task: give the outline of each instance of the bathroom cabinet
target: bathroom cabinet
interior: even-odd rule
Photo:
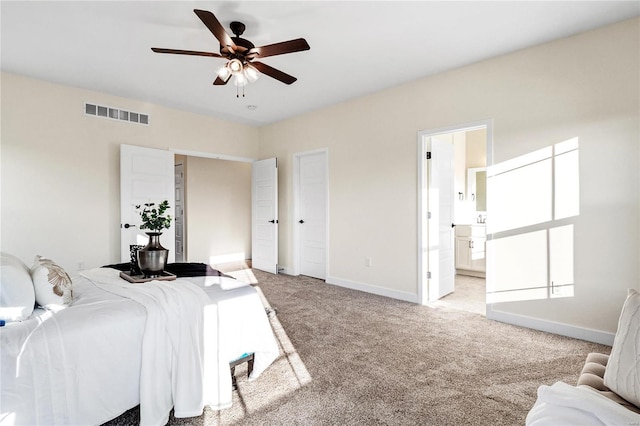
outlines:
[[[486,270],[486,225],[456,225],[455,240],[456,253],[455,262],[457,273],[463,275],[479,276],[484,277]]]

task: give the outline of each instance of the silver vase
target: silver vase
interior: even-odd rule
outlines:
[[[149,239],[148,245],[138,251],[137,255],[139,268],[146,278],[152,278],[162,275],[166,265],[169,250],[161,246],[159,239],[161,232],[147,232]]]

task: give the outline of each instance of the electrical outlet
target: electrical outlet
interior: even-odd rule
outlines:
[[[365,257],[365,266],[368,267],[372,267],[372,258],[370,257]]]

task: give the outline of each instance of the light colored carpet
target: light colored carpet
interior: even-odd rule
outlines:
[[[454,292],[433,303],[432,305],[457,309],[477,313],[481,315],[486,315],[486,283],[484,278],[461,275],[455,275],[455,288]]]
[[[217,412],[207,409],[201,417],[169,420],[172,425],[521,425],[535,400],[538,386],[559,381],[575,384],[586,355],[590,352],[610,353],[609,347],[490,321],[478,314],[442,306],[422,306],[329,285],[317,279],[269,274],[253,270],[260,290],[278,313],[271,321],[281,347],[281,357],[255,381],[248,382],[242,368],[237,368],[239,390],[234,392],[233,407]],[[112,421],[109,425],[136,424],[139,418],[135,408]]]

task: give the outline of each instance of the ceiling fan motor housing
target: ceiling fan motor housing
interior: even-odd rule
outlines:
[[[244,32],[246,28],[245,24],[241,22],[237,21],[233,21],[229,24],[233,34],[237,37],[241,36]]]
[[[220,51],[221,55],[228,57],[230,59],[237,58],[244,62],[245,62],[245,53],[256,46],[250,41],[240,37],[244,32],[246,28],[245,24],[241,22],[237,21],[230,22],[230,27],[235,37],[231,37],[237,48],[234,53],[229,50],[227,46],[220,45]]]
[[[237,37],[231,37],[232,41],[235,43],[238,48],[235,53],[239,57],[243,57],[246,52],[255,47],[253,43],[243,38]],[[220,51],[221,55],[226,56],[233,55],[229,49],[225,46],[220,45]]]

